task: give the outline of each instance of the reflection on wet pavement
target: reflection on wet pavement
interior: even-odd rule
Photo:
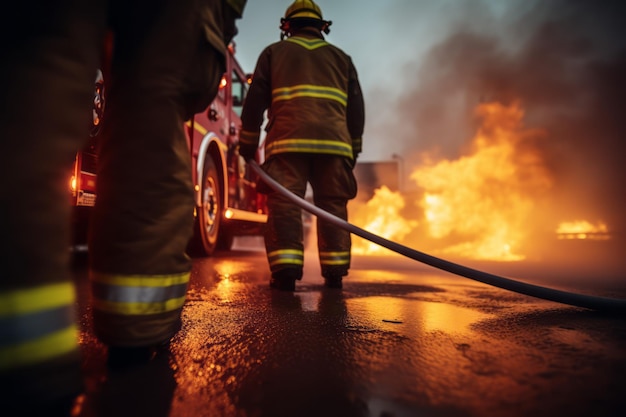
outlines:
[[[183,328],[171,343],[169,355],[162,355],[132,374],[109,374],[103,366],[106,349],[96,341],[90,330],[88,305],[81,305],[81,344],[85,351],[86,390],[80,417],[137,416],[203,417],[360,416],[383,417],[428,416],[572,416],[605,415],[626,405],[622,391],[626,360],[626,325],[623,320],[537,300],[421,268],[412,269],[393,263],[379,265],[374,269],[353,269],[342,291],[325,289],[316,273],[309,273],[298,285],[295,293],[271,291],[263,252],[239,252],[196,261],[183,315]]]

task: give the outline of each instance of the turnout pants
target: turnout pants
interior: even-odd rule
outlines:
[[[352,170],[346,158],[337,156],[321,154],[286,153],[274,156],[264,163],[263,168],[273,178],[292,192],[301,197],[305,195],[307,183],[310,183],[313,193],[314,204],[324,210],[342,219],[347,220],[347,202],[356,196],[357,186]],[[265,244],[270,270],[274,274],[287,268],[298,271],[302,275],[304,256],[302,213],[300,208],[272,190],[261,190],[268,193],[268,221],[265,236]],[[318,218],[317,223],[317,242],[321,274],[325,277],[346,275],[350,266],[351,237],[349,232]]]
[[[115,38],[110,71],[105,71],[106,99],[98,164],[97,195],[90,240],[94,328],[99,339],[107,345],[127,347],[155,345],[169,340],[178,330],[192,263],[185,252],[193,227],[193,190],[191,174],[191,157],[183,128],[184,120],[197,109],[189,109],[189,97],[195,93],[194,88],[213,97],[223,70],[223,59],[207,42],[194,0],[159,2],[141,0],[133,2],[117,1],[113,3],[111,20]],[[198,73],[197,65],[203,65],[200,80],[189,80],[188,73]]]
[[[217,2],[182,1],[68,0],[61,2],[35,0],[15,3],[0,16],[0,48],[4,54],[0,67],[0,314],[0,408],[6,414],[52,415],[55,402],[65,404],[82,389],[75,305],[75,290],[69,269],[70,221],[70,177],[75,155],[85,142],[91,126],[94,85],[108,23],[112,23],[116,42],[110,73],[105,70],[106,104],[97,183],[97,198],[89,247],[93,293],[94,327],[99,338],[107,344],[129,346],[148,345],[167,340],[177,330],[191,265],[184,251],[192,230],[193,210],[190,158],[183,130],[183,120],[214,96],[223,68],[223,58],[208,43],[198,6],[218,6]],[[192,73],[192,62],[202,61],[203,71]],[[190,80],[191,73],[200,77]]]
[[[75,306],[75,290],[69,269],[70,223],[70,194],[69,181],[76,152],[88,138],[96,73],[105,26],[105,2],[72,0],[56,2],[34,0],[26,2],[16,2],[0,15],[0,46],[3,56],[0,68],[0,257],[0,415],[25,415],[33,408],[41,408],[33,415],[50,415],[56,402],[76,395],[82,387]]]

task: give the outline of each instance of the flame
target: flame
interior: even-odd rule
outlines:
[[[414,168],[410,176],[419,189],[418,197],[412,202],[422,213],[410,216],[421,220],[408,220],[402,217],[406,200],[401,193],[390,191],[385,185],[376,190],[373,197],[353,218],[354,223],[373,233],[398,242],[410,245],[402,239],[419,237],[422,250],[444,256],[456,256],[472,260],[519,261],[527,258],[526,252],[536,250],[537,243],[529,242],[541,219],[546,216],[539,203],[550,196],[553,180],[538,144],[547,134],[541,130],[525,128],[523,124],[524,112],[518,102],[507,106],[496,102],[479,104],[475,111],[481,123],[465,155],[455,159],[437,159],[430,153],[422,154],[419,166]],[[596,224],[582,220],[562,223],[555,229],[559,239],[610,239],[608,228],[602,221]],[[358,254],[376,254],[385,249],[355,237],[354,252]]]
[[[456,160],[442,160],[434,164],[425,159],[425,164],[415,169],[410,176],[424,192],[419,205],[424,211],[431,237],[438,239],[453,237],[455,242],[442,251],[447,254],[458,255],[472,259],[514,261],[526,257],[518,251],[527,235],[528,224],[532,219],[535,196],[540,195],[550,188],[551,180],[539,153],[529,143],[543,135],[541,131],[525,129],[522,124],[524,113],[517,102],[507,107],[499,103],[483,103],[476,108],[477,116],[482,119],[482,124],[473,140],[469,155],[463,156]]]
[[[584,220],[578,220],[570,222],[564,222],[560,223],[556,230],[557,235],[559,239],[582,239],[605,240],[609,240],[610,238],[609,230],[606,224],[600,221],[595,225],[588,221]]]
[[[365,205],[361,210],[357,211],[354,222],[366,230],[371,231],[376,234],[390,240],[401,240],[413,229],[417,226],[418,222],[414,220],[405,220],[400,213],[405,205],[404,197],[398,192],[391,191],[387,186],[383,186],[375,190],[374,195]],[[371,242],[355,236],[352,248],[352,252],[356,254],[374,254],[385,253],[386,249]]]

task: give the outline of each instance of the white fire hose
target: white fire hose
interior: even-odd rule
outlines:
[[[347,231],[402,255],[439,269],[493,286],[530,296],[569,305],[600,311],[622,314],[626,313],[626,300],[596,296],[573,293],[569,292],[522,282],[488,273],[474,269],[426,254],[376,235],[350,223],[323,210],[294,194],[273,179],[254,161],[250,160],[248,163],[254,171],[272,189],[303,209]]]

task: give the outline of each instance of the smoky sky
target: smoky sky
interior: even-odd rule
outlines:
[[[400,97],[392,103],[394,133],[400,153],[408,155],[434,149],[443,158],[454,158],[460,155],[474,135],[477,121],[473,119],[473,110],[479,103],[495,101],[505,104],[519,102],[525,111],[524,126],[545,130],[545,136],[532,144],[541,154],[554,180],[552,193],[554,209],[573,218],[587,218],[606,221],[614,231],[626,231],[624,218],[626,166],[622,150],[626,137],[626,31],[622,22],[626,7],[619,1],[562,0],[527,3],[523,9],[511,10],[499,17],[507,22],[498,24],[499,31],[482,30],[459,21],[440,42],[434,45],[419,62],[407,64],[403,71],[408,82]]]

